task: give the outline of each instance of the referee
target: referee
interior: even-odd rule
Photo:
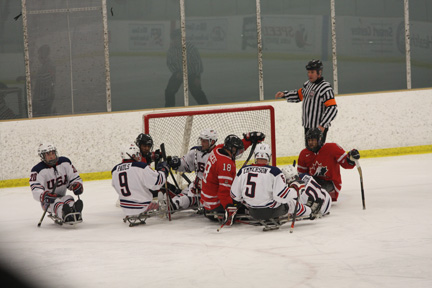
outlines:
[[[322,132],[322,143],[325,143],[327,132],[338,111],[334,96],[334,92],[329,82],[325,81],[322,75],[323,65],[320,60],[310,60],[306,66],[307,74],[309,80],[304,83],[302,88],[296,90],[277,92],[275,96],[276,99],[281,98],[287,99],[287,102],[293,102],[295,103],[303,101],[302,110],[302,124],[306,134],[309,129],[318,127]],[[307,147],[307,142],[305,138],[305,143]]]
[[[171,43],[168,51],[167,52],[167,65],[172,74],[165,90],[165,107],[175,107],[175,95],[179,89],[183,82],[183,63],[182,54],[181,33],[180,29],[175,29],[171,35]],[[203,67],[201,58],[197,49],[192,43],[186,42],[187,57],[188,65],[187,67],[188,71],[188,86],[191,94],[198,104],[199,105],[207,104],[209,103],[207,98],[201,87],[201,75],[203,72]]]

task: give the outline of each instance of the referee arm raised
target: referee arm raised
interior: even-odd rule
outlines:
[[[334,92],[329,82],[325,81],[322,75],[323,65],[320,60],[310,60],[306,66],[308,80],[303,85],[303,87],[297,90],[285,91],[280,91],[275,94],[275,98],[285,98],[289,102],[297,103],[302,101],[302,124],[305,130],[305,136],[309,129],[318,128],[323,132],[322,139],[322,143],[325,143],[327,132],[332,122],[336,117],[338,110],[334,96]]]

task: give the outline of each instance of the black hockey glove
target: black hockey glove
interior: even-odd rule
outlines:
[[[70,189],[71,190],[72,190],[75,195],[79,195],[83,193],[83,185],[79,182],[78,182],[71,184]]]
[[[54,203],[58,196],[55,194],[48,192],[50,191],[45,191],[41,196],[41,202],[45,203],[46,204],[50,204]]]
[[[232,204],[228,204],[226,207],[224,216],[224,220],[225,226],[232,226],[232,225],[234,222],[235,215],[237,214],[238,208]]]
[[[265,138],[265,134],[261,132],[250,132],[246,134],[243,134],[245,140],[254,143],[258,143],[263,142]]]
[[[348,152],[348,153],[350,160],[354,162],[354,160],[356,160],[360,159],[360,155],[358,150],[356,149],[352,149],[352,150]]]
[[[169,169],[169,168],[166,162],[161,162],[157,164],[156,169],[158,171],[160,171],[164,173],[166,177],[168,177]]]
[[[154,162],[158,163],[161,158],[162,158],[162,154],[160,150],[158,148],[156,151],[152,152],[152,156],[151,157]]]
[[[314,220],[315,219],[319,216],[321,208],[323,204],[323,199],[318,198],[316,199],[315,200],[313,196],[309,196],[306,206],[307,206],[311,208],[310,220]]]
[[[168,164],[172,169],[177,170],[181,164],[181,161],[179,157],[175,156],[168,156],[167,159]]]

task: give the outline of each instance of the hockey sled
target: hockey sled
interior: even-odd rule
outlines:
[[[82,222],[82,217],[80,212],[71,212],[65,216],[65,219],[68,219],[68,221],[66,221],[51,213],[47,214],[49,215],[47,216],[53,220],[55,224],[57,224],[61,226],[64,224],[73,225],[75,225]]]

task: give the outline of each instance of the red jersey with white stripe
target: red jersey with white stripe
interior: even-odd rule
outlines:
[[[201,198],[200,202],[206,210],[212,210],[222,205],[224,209],[229,204],[233,203],[230,193],[232,183],[236,175],[236,165],[235,161],[231,159],[231,157],[223,153],[222,150],[223,144],[220,144],[215,147],[207,160],[203,177],[202,182]],[[245,150],[250,146],[251,142],[243,139],[243,143],[245,147]]]
[[[348,155],[342,147],[335,143],[325,143],[317,153],[315,153],[307,149],[302,150],[299,156],[297,169],[299,173],[306,173],[312,176],[328,181],[332,181],[337,192],[340,192],[342,185],[342,181],[340,171],[340,166],[346,169],[353,169],[355,165],[352,165],[347,162]]]

